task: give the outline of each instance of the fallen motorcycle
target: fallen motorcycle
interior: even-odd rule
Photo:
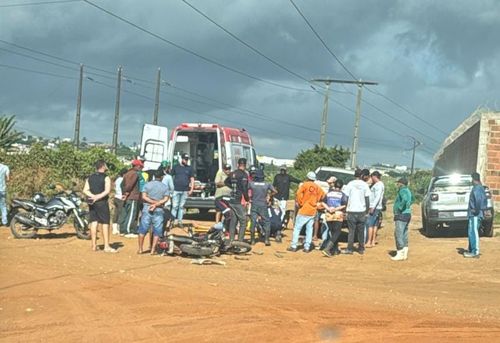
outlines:
[[[79,196],[74,191],[57,193],[52,199],[48,199],[41,193],[36,193],[31,200],[13,199],[10,211],[10,228],[14,237],[19,239],[26,238],[33,238],[41,228],[49,231],[58,230],[72,218],[77,237],[81,239],[90,239],[90,235],[88,219],[88,212],[82,210],[80,206],[82,202]]]
[[[231,241],[225,238],[225,233],[224,226],[220,223],[215,225],[205,234],[194,234],[189,230],[189,236],[183,236],[171,234],[159,241],[158,249],[167,254],[173,255],[176,246],[182,253],[192,256],[203,257],[217,256],[221,254],[245,254],[251,251],[251,245],[245,242],[235,241]]]

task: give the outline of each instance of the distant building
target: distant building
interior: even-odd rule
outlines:
[[[259,163],[263,163],[263,164],[279,166],[285,165],[288,167],[293,167],[295,160],[291,159],[280,159],[272,157],[266,156],[257,156]]]

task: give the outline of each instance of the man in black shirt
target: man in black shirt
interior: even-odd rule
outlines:
[[[243,242],[246,228],[247,220],[245,208],[242,204],[242,198],[244,198],[246,203],[249,201],[248,188],[248,174],[246,171],[246,164],[247,162],[245,158],[240,158],[238,161],[238,169],[230,173],[224,182],[231,190],[231,194],[229,204],[232,210],[232,214],[229,226],[230,236],[230,240],[233,241],[235,236],[237,223],[239,222],[239,229],[238,240]]]
[[[275,175],[273,185],[277,191],[275,198],[279,201],[279,205],[282,211],[283,217],[287,209],[286,208],[287,200],[289,200],[290,185],[292,182],[298,184],[302,181],[288,174],[287,173],[287,167],[284,165],[280,167],[280,174]]]
[[[109,238],[110,234],[109,229],[110,217],[110,213],[108,201],[108,196],[111,189],[111,180],[105,173],[107,170],[107,166],[104,160],[98,160],[96,163],[96,173],[90,175],[85,184],[83,192],[87,197],[87,200],[89,204],[89,216],[92,246],[93,251],[97,251],[97,230],[98,226],[101,226],[104,242],[104,251],[113,253],[117,251],[109,245]]]
[[[178,225],[182,227],[183,211],[184,206],[188,196],[192,194],[194,187],[194,175],[192,167],[188,165],[189,157],[188,153],[182,153],[182,159],[181,164],[176,165],[172,170],[172,173],[174,185],[174,191],[172,197],[172,214],[176,219]]]

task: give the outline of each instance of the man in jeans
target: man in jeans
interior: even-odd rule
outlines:
[[[176,165],[172,170],[172,174],[174,179],[174,190],[172,198],[172,214],[176,219],[178,225],[182,228],[183,212],[183,208],[188,197],[192,194],[194,187],[194,175],[192,167],[188,165],[189,157],[188,153],[183,153],[181,159],[181,164]]]
[[[347,221],[349,230],[348,235],[348,242],[347,249],[342,250],[342,253],[352,255],[353,253],[354,237],[357,235],[359,245],[358,250],[358,254],[364,254],[364,249],[365,236],[364,238],[365,225],[369,208],[370,189],[368,185],[363,179],[368,175],[369,177],[369,172],[364,171],[357,169],[354,175],[356,179],[349,182],[344,190],[344,194],[348,197],[348,201],[346,210],[347,214]]]
[[[469,245],[467,251],[462,254],[466,258],[479,258],[479,228],[484,217],[483,209],[484,211],[487,207],[487,199],[485,190],[480,180],[480,176],[476,171],[470,176],[472,177],[473,187],[470,194],[468,209],[468,219],[469,217],[468,232]]]
[[[154,175],[155,179],[145,184],[142,194],[142,199],[144,203],[139,229],[138,246],[138,254],[142,254],[144,239],[151,225],[153,226],[152,234],[153,238],[150,250],[151,255],[156,254],[156,247],[159,239],[163,234],[164,212],[164,204],[170,199],[170,191],[167,186],[161,180],[163,176],[163,171],[157,170]]]
[[[391,257],[392,260],[397,261],[406,260],[408,256],[408,228],[411,217],[411,207],[413,200],[413,196],[408,187],[408,180],[402,178],[397,181],[398,193],[394,205],[393,212],[394,210],[395,232],[395,239],[397,251],[395,256]]]
[[[0,206],[2,225],[6,226],[8,225],[7,208],[6,204],[7,192],[7,182],[10,181],[10,172],[9,167],[2,163],[0,163]]]
[[[137,218],[139,202],[141,198],[141,194],[139,190],[139,178],[138,173],[143,170],[144,165],[142,161],[138,160],[132,160],[132,168],[130,169],[124,174],[122,184],[122,198],[124,201],[124,206],[121,212],[119,221],[120,233],[128,238],[133,238],[137,237]]]
[[[274,198],[277,199],[282,212],[282,217],[286,214],[287,201],[289,200],[289,196],[290,186],[292,182],[298,184],[302,181],[288,174],[286,165],[280,166],[280,173],[275,175],[273,185],[277,191],[277,193]],[[283,221],[283,217],[281,218]]]
[[[251,191],[251,216],[252,220],[251,227],[251,244],[255,244],[255,228],[258,216],[260,216],[263,224],[265,245],[270,247],[270,239],[269,241],[271,227],[270,226],[270,219],[267,204],[267,198],[269,194],[272,195],[276,194],[276,191],[270,183],[264,181],[265,177],[262,170],[256,170],[253,181],[250,181],[249,188]]]
[[[306,225],[306,234],[303,251],[309,253],[312,249],[311,245],[313,232],[313,224],[317,211],[318,202],[325,196],[325,194],[321,187],[314,182],[316,179],[316,175],[313,171],[307,173],[307,179],[299,188],[296,194],[296,198],[299,208],[298,213],[296,217],[291,245],[287,250],[293,252],[297,252],[297,246],[300,233],[303,226]]]
[[[237,224],[239,223],[238,241],[243,241],[247,224],[247,220],[245,208],[242,204],[242,197],[247,202],[249,201],[248,186],[248,174],[246,171],[246,166],[247,160],[241,157],[238,161],[238,169],[230,173],[224,182],[231,190],[229,205],[231,209],[231,217],[229,226],[230,236],[230,240],[233,241],[235,236],[236,228]]]

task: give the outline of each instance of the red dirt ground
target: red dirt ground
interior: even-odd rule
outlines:
[[[118,254],[92,252],[88,241],[78,240],[69,228],[55,234],[31,240],[15,240],[7,228],[0,228],[0,340],[7,342],[133,342],[159,341],[182,342],[430,342],[500,342],[500,237],[481,239],[482,257],[477,260],[465,260],[456,250],[467,246],[467,237],[427,238],[421,234],[419,218],[415,218],[411,226],[409,261],[391,262],[388,252],[393,249],[393,225],[388,219],[380,234],[378,246],[368,250],[365,255],[339,256],[329,259],[315,251],[309,254],[285,252],[287,243],[265,247],[259,242],[253,250],[264,254],[250,254],[247,260],[238,260],[231,256],[223,256],[227,266],[210,265],[206,266],[192,265],[187,258],[162,256],[136,255],[136,241],[115,236],[112,241],[120,249]]]

